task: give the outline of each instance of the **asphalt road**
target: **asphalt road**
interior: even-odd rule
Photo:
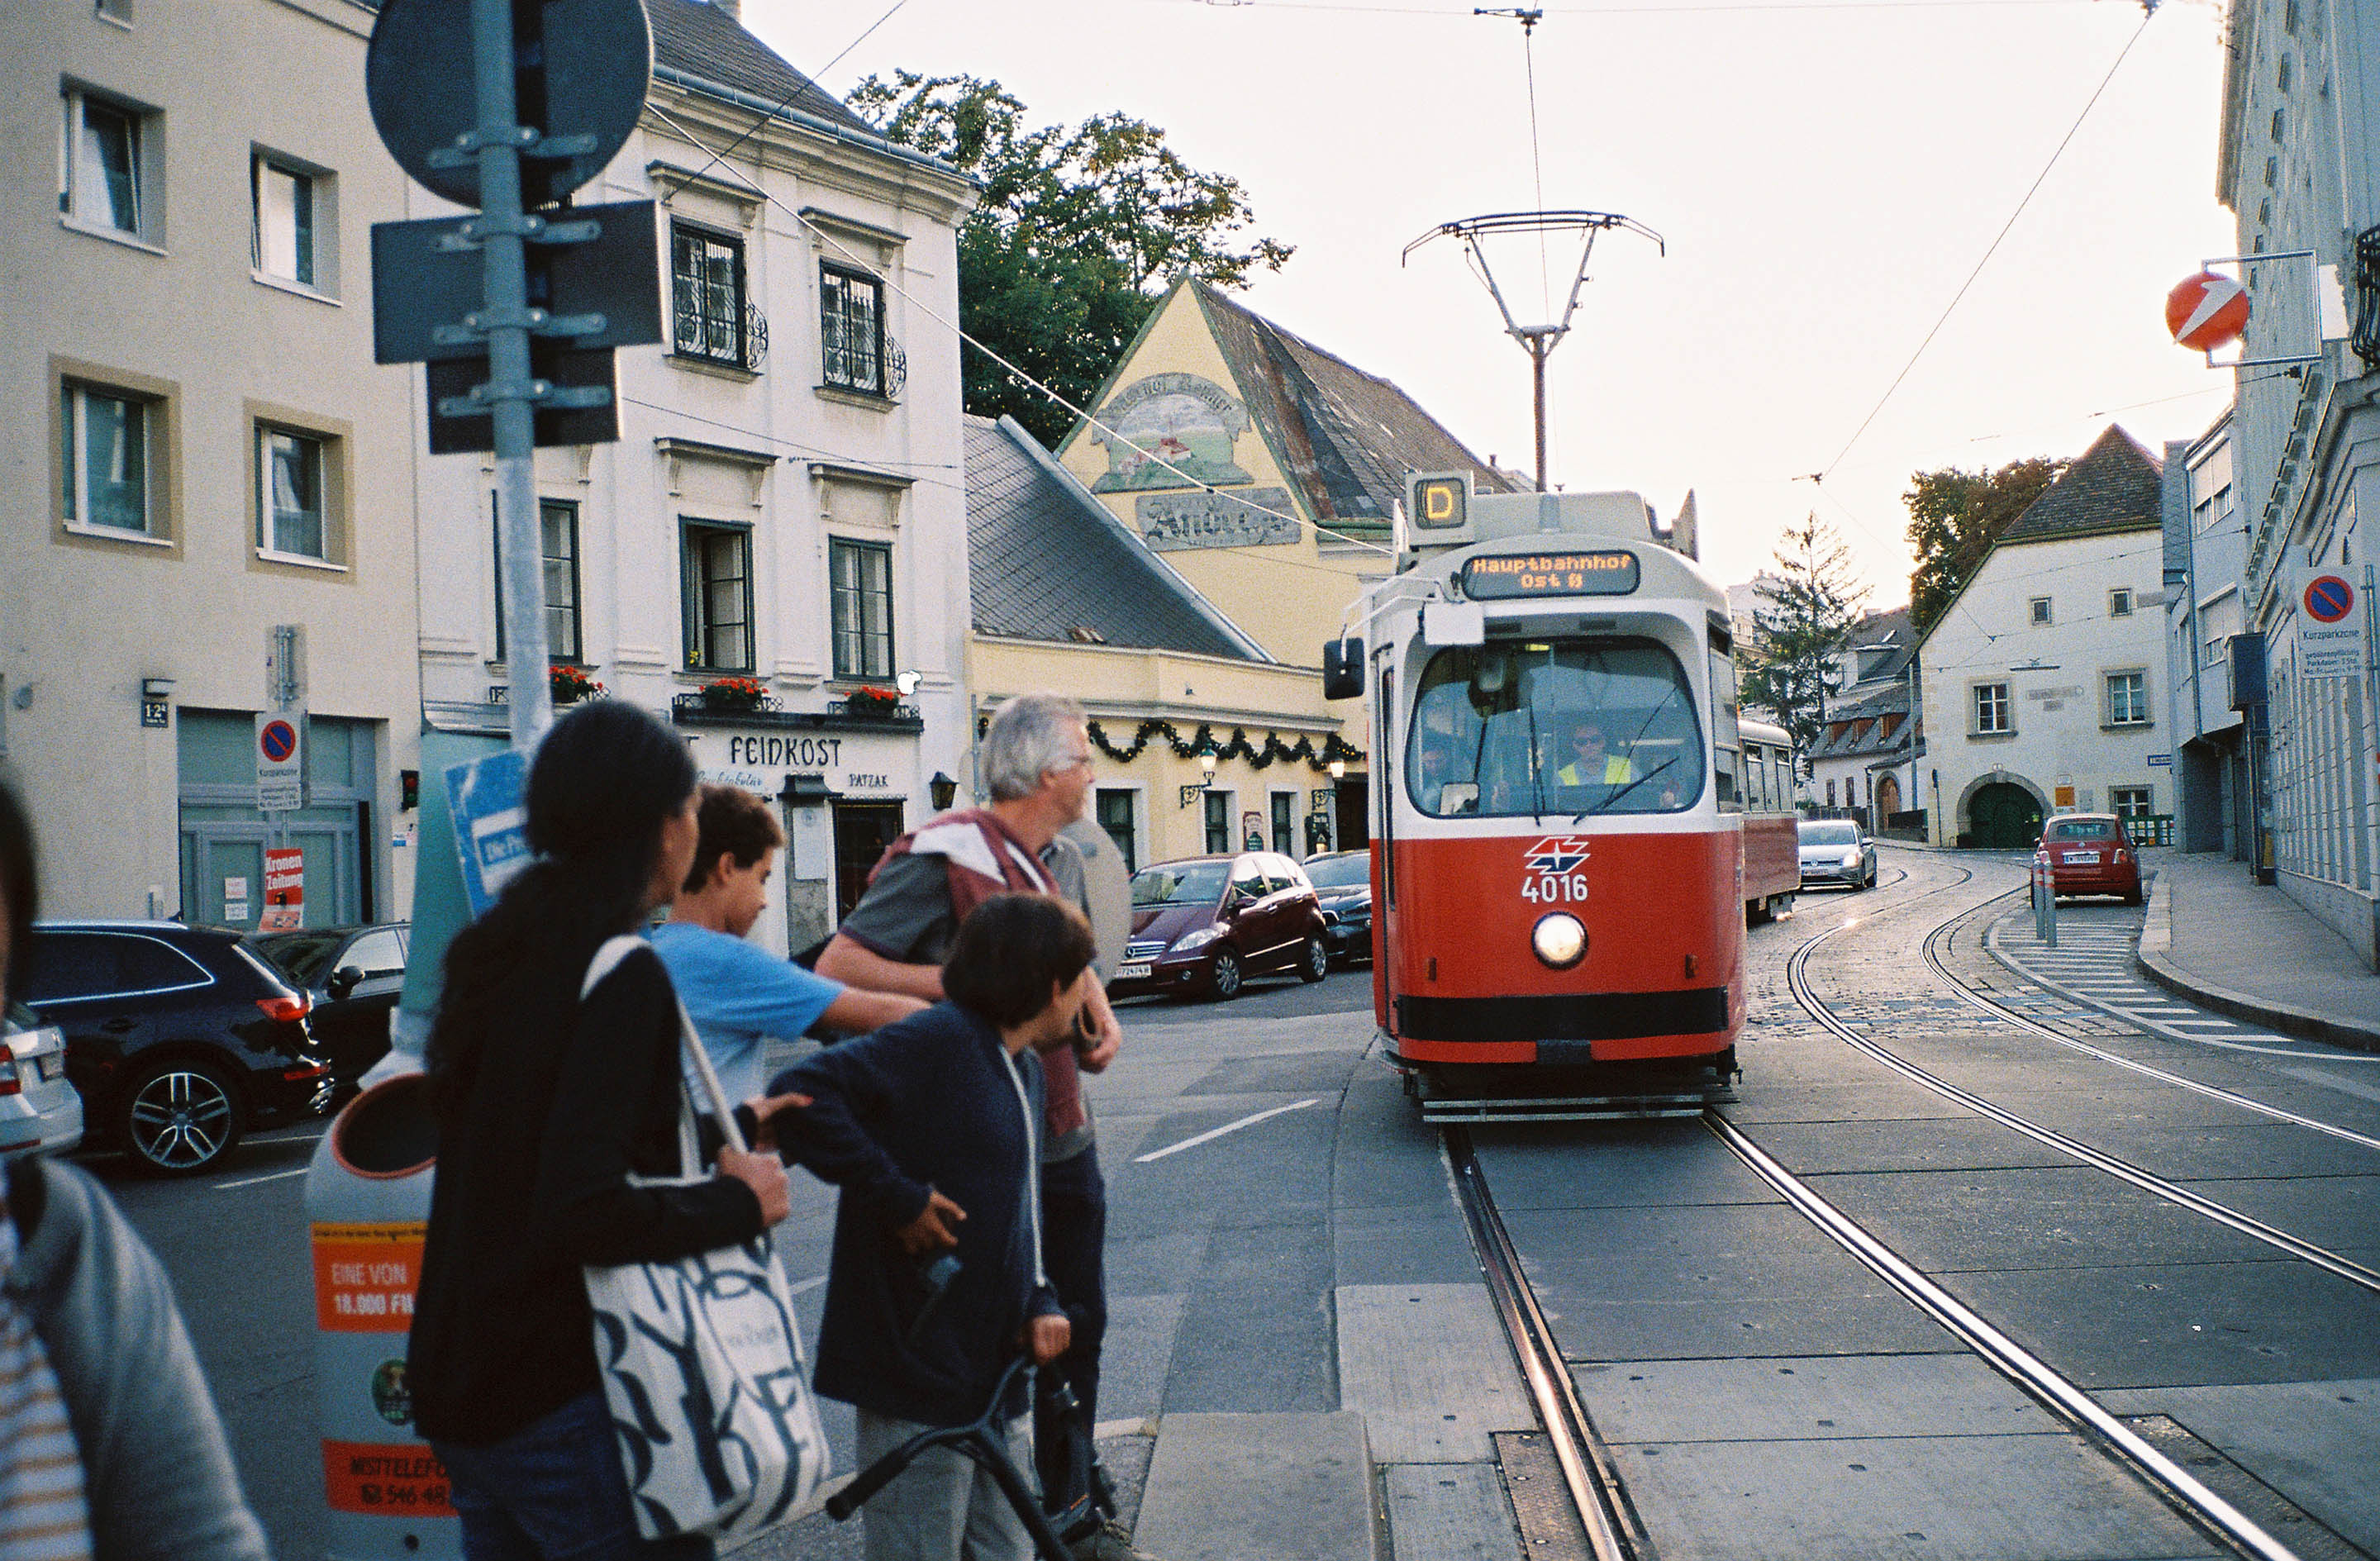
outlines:
[[[1887,1072],[1808,1020],[1785,986],[1787,959],[1815,933],[1847,922],[1809,961],[1813,985],[1862,1032],[1974,1091],[2374,1264],[2380,1177],[2373,1151],[2254,1116],[1990,1022],[1949,998],[1920,957],[1926,932],[2021,880],[2017,864],[1988,856],[1888,852],[1886,885],[1862,895],[1805,895],[1796,916],[1751,935],[1743,1082],[1728,1116],[1745,1132],[2008,1332],[2192,1463],[2245,1481],[2309,1519],[2290,1531],[2306,1556],[2380,1550],[2380,1311],[2370,1295],[2071,1162]],[[2177,1556],[2206,1555],[2209,1546],[1760,1187],[1704,1127],[1692,1122],[1480,1129],[1474,1139],[1565,1356],[1665,1555]],[[1369,973],[1358,968],[1313,986],[1268,978],[1226,1005],[1143,999],[1123,1005],[1126,1051],[1091,1088],[1111,1203],[1105,1446],[1131,1488],[1162,1416],[1342,1409],[1357,1369],[1342,1308],[1379,1287],[1475,1287],[1479,1275],[1430,1134],[1371,1047]],[[254,1500],[284,1556],[312,1561],[322,1541],[302,1174],[317,1127],[255,1139],[205,1180],[163,1183],[92,1160],[173,1272]],[[1990,961],[1978,943],[1986,914],[1949,938],[1951,969],[2115,1053],[2380,1135],[2380,1070],[2296,1047],[2261,1052],[2176,1042],[2048,998]],[[799,1175],[782,1251],[814,1327],[833,1210],[832,1192]],[[754,1561],[856,1555],[856,1532],[815,1518],[744,1553]],[[2077,945],[2136,914],[2110,905],[2066,911]],[[1474,1555],[1522,1554],[1491,1516]],[[848,1415],[830,1405],[829,1429],[848,1469]]]

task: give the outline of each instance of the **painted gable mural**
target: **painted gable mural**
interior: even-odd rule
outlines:
[[[1218,383],[1187,372],[1165,372],[1144,377],[1121,389],[1103,407],[1092,438],[1106,449],[1110,468],[1091,485],[1096,492],[1135,492],[1135,520],[1147,543],[1157,551],[1295,544],[1302,535],[1286,489],[1251,487],[1235,495],[1210,491],[1215,487],[1253,483],[1254,478],[1236,463],[1236,442],[1251,427],[1246,409]]]
[[[1106,448],[1110,468],[1092,484],[1094,491],[1105,492],[1249,483],[1254,478],[1235,464],[1233,447],[1251,424],[1245,408],[1220,386],[1197,375],[1167,371],[1140,379],[1120,389],[1101,409],[1092,438]]]

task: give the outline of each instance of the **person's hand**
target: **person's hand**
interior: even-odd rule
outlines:
[[[789,1093],[772,1096],[755,1096],[744,1103],[755,1119],[756,1130],[750,1138],[750,1146],[755,1149],[773,1148],[776,1144],[774,1116],[783,1110],[806,1108],[814,1103],[811,1096],[798,1093]]]
[[[765,1226],[773,1226],[786,1217],[791,1210],[788,1180],[783,1165],[772,1156],[721,1148],[716,1167],[721,1176],[741,1181],[751,1189],[760,1203]]]
[[[894,1233],[905,1253],[913,1257],[955,1247],[957,1243],[956,1226],[966,1217],[965,1211],[952,1200],[938,1191],[929,1188],[927,1205],[914,1219]]]
[[[1089,984],[1078,1021],[1078,1036],[1075,1044],[1079,1066],[1085,1071],[1095,1074],[1104,1071],[1119,1052],[1122,1037],[1120,1025],[1095,973],[1087,968],[1081,978]]]
[[[1063,1314],[1050,1313],[1035,1316],[1027,1322],[1025,1331],[1025,1344],[1035,1366],[1047,1366],[1065,1352],[1071,1344],[1071,1322]]]

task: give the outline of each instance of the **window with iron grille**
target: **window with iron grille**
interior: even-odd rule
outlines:
[[[737,368],[753,369],[758,361],[747,342],[747,283],[743,246],[739,240],[674,223],[672,227],[674,349],[677,354]]]
[[[832,538],[830,549],[833,672],[837,678],[880,678],[893,676],[892,615],[890,579],[891,550],[887,545]]]
[[[1972,691],[1973,719],[1972,730],[1975,734],[2002,734],[2013,731],[2010,685],[2004,682],[1973,684]]]
[[[2110,789],[2111,808],[2119,817],[2128,819],[2145,818],[2152,813],[2152,788],[2144,786],[2139,787],[2114,787]]]
[[[830,265],[821,267],[820,281],[822,361],[823,381],[831,387],[869,395],[889,396],[885,366],[882,283],[875,278]]]
[[[2107,720],[2110,725],[2146,725],[2150,719],[2143,672],[2131,671],[2107,673],[2106,679]]]
[[[683,523],[682,589],[686,665],[689,669],[725,672],[749,672],[753,663],[749,533],[747,529],[687,521]]]

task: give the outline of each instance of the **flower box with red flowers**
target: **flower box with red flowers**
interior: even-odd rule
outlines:
[[[549,685],[552,700],[557,706],[565,706],[604,694],[604,686],[581,668],[565,664],[552,664],[549,669]]]

